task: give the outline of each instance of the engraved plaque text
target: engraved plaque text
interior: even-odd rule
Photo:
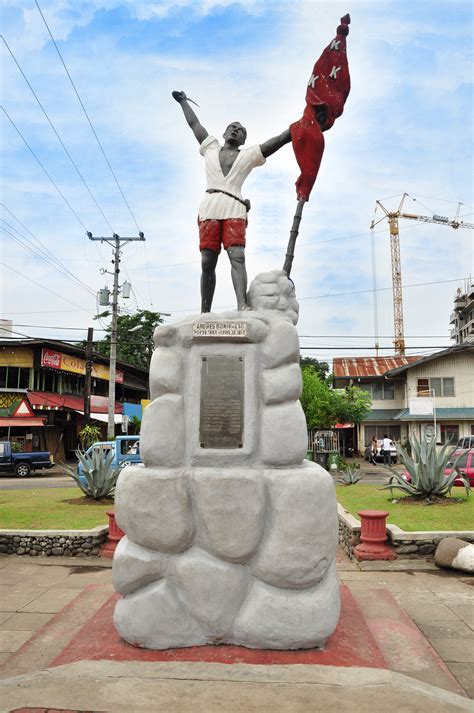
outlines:
[[[201,390],[200,413],[200,443],[202,448],[241,448],[243,437],[244,391],[244,358],[240,356],[203,356],[201,363]]]

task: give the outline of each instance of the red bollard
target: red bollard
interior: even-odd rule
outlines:
[[[387,538],[385,518],[390,514],[388,512],[379,510],[365,510],[357,513],[361,518],[361,543],[356,546],[354,550],[354,554],[357,560],[391,560],[396,559],[397,555],[394,549],[386,544]]]
[[[115,550],[119,541],[125,534],[116,524],[114,511],[107,511],[106,513],[109,519],[109,526],[108,539],[102,547],[100,553],[102,557],[113,558]]]

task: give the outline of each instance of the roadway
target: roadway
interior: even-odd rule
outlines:
[[[75,483],[71,476],[64,473],[60,467],[56,466],[46,471],[39,471],[35,474],[31,474],[25,478],[20,478],[15,476],[10,473],[4,473],[0,474],[0,490],[20,490],[37,489],[74,487]]]

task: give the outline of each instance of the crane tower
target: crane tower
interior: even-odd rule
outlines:
[[[378,221],[372,220],[371,229],[387,217],[389,226],[390,236],[393,301],[394,327],[394,345],[396,354],[405,355],[405,343],[403,317],[403,301],[399,230],[399,218],[409,219],[427,223],[446,225],[454,229],[463,228],[474,228],[474,224],[460,221],[459,216],[461,203],[458,204],[455,218],[451,219],[440,215],[427,216],[403,212],[403,206],[408,194],[404,192],[398,207],[395,211],[388,211],[378,199],[376,203],[376,211],[378,206],[385,214]]]

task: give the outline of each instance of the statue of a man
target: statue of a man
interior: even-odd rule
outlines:
[[[186,120],[200,145],[200,153],[205,158],[207,183],[207,190],[199,208],[199,229],[202,273],[201,278],[201,312],[210,312],[216,283],[215,269],[222,244],[227,251],[231,265],[231,274],[239,311],[249,309],[246,298],[247,288],[247,277],[245,263],[245,235],[247,223],[247,214],[251,204],[241,196],[241,189],[244,181],[252,169],[265,163],[266,158],[291,141],[289,128],[260,145],[255,145],[247,149],[239,149],[245,142],[247,134],[246,129],[238,122],[231,122],[223,134],[224,142],[223,146],[202,126],[183,91],[175,91],[171,94],[181,106]]]

